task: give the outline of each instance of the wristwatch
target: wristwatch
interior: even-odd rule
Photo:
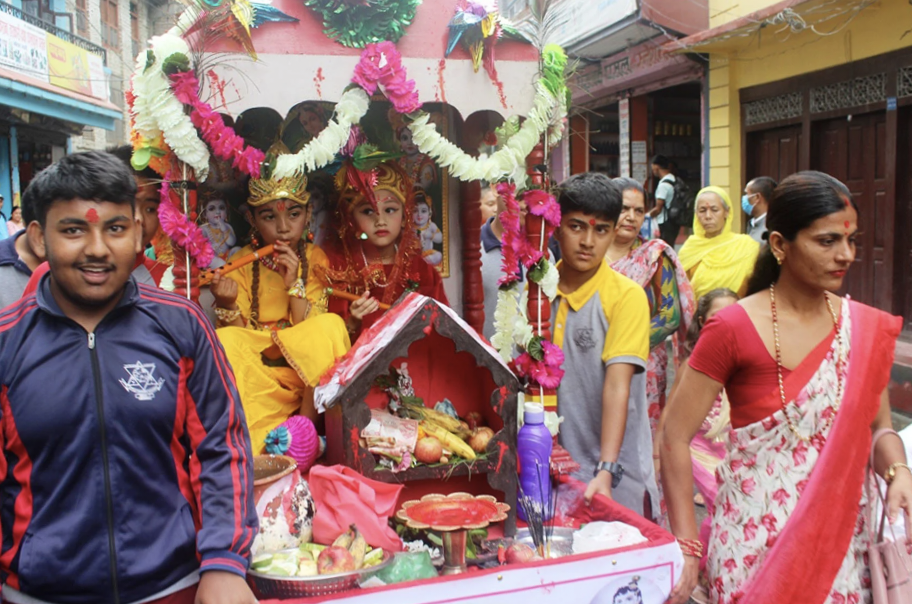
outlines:
[[[608,471],[612,476],[612,488],[616,488],[619,484],[624,474],[624,469],[622,465],[616,462],[600,462],[596,467],[594,471],[594,476],[597,476],[600,471]]]

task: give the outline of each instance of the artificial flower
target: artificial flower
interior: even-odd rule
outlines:
[[[215,254],[210,242],[198,225],[191,221],[174,203],[170,194],[170,175],[166,175],[160,189],[161,202],[158,209],[159,220],[163,231],[172,241],[175,245],[184,249],[201,269],[208,267],[214,258]]]
[[[524,192],[523,196],[523,200],[526,204],[530,213],[537,216],[543,217],[545,220],[553,229],[560,225],[561,216],[560,207],[552,194],[540,189],[532,189]],[[549,232],[548,237],[551,237]]]
[[[505,362],[509,362],[512,356],[514,341],[514,329],[518,319],[524,315],[518,303],[519,285],[517,281],[508,287],[504,287],[498,290],[497,299],[494,315],[495,334],[491,337],[491,343]]]
[[[559,272],[554,264],[546,260],[547,268],[544,275],[538,283],[543,293],[547,296],[549,300],[553,300],[557,295],[560,275]]]
[[[539,339],[542,350],[542,360],[535,359],[530,352],[525,352],[515,359],[515,365],[519,374],[546,389],[553,389],[558,387],[565,371],[560,367],[564,361],[564,355],[561,348],[546,340]]]

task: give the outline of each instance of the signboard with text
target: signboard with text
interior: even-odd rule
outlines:
[[[75,92],[105,100],[108,98],[102,58],[73,44],[53,36],[47,36],[47,50],[49,78],[51,83],[59,87]]]
[[[47,40],[49,36],[45,31],[8,14],[0,12],[0,66],[42,81],[48,82]]]

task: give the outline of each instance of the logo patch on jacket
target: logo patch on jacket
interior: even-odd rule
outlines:
[[[130,376],[128,380],[120,379],[119,382],[126,390],[134,395],[136,399],[143,401],[153,400],[157,392],[160,391],[165,382],[164,378],[156,380],[154,374],[156,366],[154,363],[143,363],[139,361],[135,363],[122,366]]]

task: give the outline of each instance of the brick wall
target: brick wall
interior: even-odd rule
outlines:
[[[120,49],[107,49],[107,67],[111,73],[110,78],[111,102],[124,109],[124,119],[117,122],[114,131],[108,131],[98,128],[86,128],[81,136],[73,137],[73,149],[77,151],[103,149],[110,146],[123,144],[129,140],[128,117],[124,102],[124,92],[128,87],[134,64],[130,16],[130,0],[118,0],[118,13]],[[177,0],[170,0],[160,4],[154,4],[146,0],[134,0],[139,6],[140,43],[141,49],[145,49],[145,41],[152,36],[163,32],[172,26],[183,7]],[[94,44],[102,45],[101,10],[100,0],[87,0],[88,11],[89,37]],[[75,0],[67,0],[67,10],[76,13]]]

